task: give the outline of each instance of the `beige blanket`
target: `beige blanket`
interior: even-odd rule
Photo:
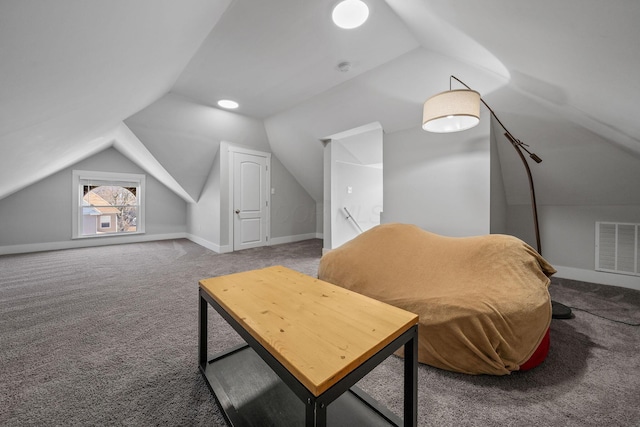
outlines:
[[[319,278],[418,314],[420,318],[419,331],[419,361],[439,368],[471,374],[485,374],[504,375],[518,369],[535,351],[548,329],[551,319],[551,303],[548,291],[549,278],[556,270],[527,244],[513,236],[494,235],[460,238],[446,237],[427,232],[415,226],[403,224],[386,224],[374,228],[321,257]]]

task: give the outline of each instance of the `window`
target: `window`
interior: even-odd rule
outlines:
[[[139,233],[144,233],[144,197],[145,175],[82,171],[73,171],[73,238],[97,237]]]
[[[100,218],[100,228],[111,228],[111,216],[109,215],[102,215]]]

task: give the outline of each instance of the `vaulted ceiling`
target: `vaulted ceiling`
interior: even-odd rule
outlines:
[[[221,140],[243,143],[242,139],[259,137],[264,148],[272,151],[316,200],[322,202],[322,138],[377,121],[387,134],[420,125],[422,102],[431,95],[447,89],[452,73],[480,92],[516,136],[528,143],[545,161],[535,168],[543,204],[640,204],[640,193],[632,183],[640,182],[640,49],[636,48],[640,35],[640,3],[634,0],[581,0],[521,2],[502,0],[366,0],[371,9],[370,20],[357,30],[342,30],[331,24],[330,13],[337,0],[164,0],[56,1],[0,2],[0,199],[112,145],[188,201],[197,201]],[[509,186],[509,176],[520,173],[516,161],[503,165],[509,203],[526,203],[527,194]],[[237,99],[241,106],[234,114],[215,107],[219,98]],[[351,66],[348,72],[339,71],[338,64],[347,60]]]

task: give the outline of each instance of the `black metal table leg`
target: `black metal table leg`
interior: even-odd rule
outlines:
[[[324,402],[318,403],[317,399],[316,401],[315,408],[316,417],[315,415],[315,422],[314,427],[326,427],[327,423],[327,407],[325,403]]]
[[[207,360],[208,354],[207,356],[208,347],[207,349],[208,337],[207,325],[208,319],[208,303],[205,299],[202,294],[203,290],[199,290],[199,328],[198,332],[199,336],[199,363],[200,367],[203,371],[203,373],[206,368]]]
[[[323,402],[321,402],[317,399],[309,398],[306,405],[305,426],[310,427],[326,427],[327,423],[327,405]]]
[[[310,427],[326,427],[327,423],[327,405],[323,402],[321,402],[317,399],[309,398],[306,407],[305,426]]]
[[[309,398],[305,407],[305,426],[313,426],[315,421],[315,401],[314,401],[310,398]]]
[[[417,362],[418,346],[417,325],[412,326],[354,369],[319,396],[315,396],[283,365],[206,292],[201,287],[199,291],[198,338],[198,355],[200,368],[209,386],[219,403],[225,418],[232,425],[243,425],[244,421],[215,372],[215,365],[242,353],[248,347],[244,345],[220,353],[212,359],[208,360],[208,306],[210,305],[232,326],[251,348],[249,351],[264,362],[264,368],[269,370],[292,391],[291,398],[305,403],[304,426],[326,427],[328,420],[327,410],[329,405],[347,392],[357,400],[350,400],[348,404],[358,409],[366,408],[366,413],[358,414],[359,420],[383,420],[393,426],[417,426]],[[404,422],[387,409],[382,407],[354,385],[401,346],[404,346],[405,355],[404,378]],[[351,409],[344,400],[342,406],[337,407],[332,411],[343,411]],[[282,425],[291,425],[291,418],[280,419]],[[300,416],[294,425],[303,422]],[[331,412],[335,420],[337,412]],[[367,425],[360,422],[352,425]]]
[[[413,336],[405,345],[404,350],[405,355],[404,376],[404,427],[417,426],[417,370],[418,348],[417,326],[413,326],[414,331]]]

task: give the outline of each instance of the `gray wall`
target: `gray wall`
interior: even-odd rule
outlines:
[[[189,203],[187,208],[188,216],[188,232],[195,240],[207,247],[214,250],[220,251],[221,213],[220,186],[221,186],[220,157],[220,151],[218,151],[214,159],[211,169],[200,194],[199,200],[195,203]]]
[[[223,141],[213,163],[213,165],[198,202],[189,206],[188,231],[193,240],[215,251],[228,252],[232,250],[231,236],[233,232],[230,228],[229,161],[230,157],[228,151],[233,144]],[[316,203],[276,157],[271,154],[271,186],[276,191],[271,196],[271,231],[270,242],[275,244],[316,237]],[[242,145],[243,148],[267,152],[262,146],[256,147]]]
[[[272,154],[271,161],[271,187],[275,190],[271,197],[271,239],[277,242],[283,238],[292,238],[302,235],[316,234],[316,203],[307,192],[284,166],[276,156]]]
[[[597,206],[591,205],[539,205],[538,210],[540,227],[542,255],[558,270],[557,277],[561,277],[589,282],[619,286],[640,290],[640,277],[636,276],[595,271],[595,222],[613,222],[640,223],[640,206],[636,205]],[[530,236],[527,239],[533,239],[533,229],[530,205],[510,205],[508,209],[508,220],[509,234]]]
[[[540,226],[542,253],[545,258],[554,265],[589,270],[595,270],[595,223],[599,221],[612,222],[640,223],[640,206],[552,206],[544,205],[538,207]],[[531,229],[531,208],[527,205],[509,206],[509,228],[515,232]],[[640,283],[640,278],[635,279]]]
[[[357,236],[360,232],[351,220],[347,218],[343,208],[347,208],[364,232],[380,223],[380,213],[383,207],[383,169],[374,167],[338,162],[335,166],[335,172],[337,184],[334,211],[335,219],[332,231],[333,236],[332,240],[334,248]],[[347,187],[351,187],[352,193],[347,192]]]
[[[497,147],[497,141],[495,137],[496,133],[495,130],[497,125],[492,118],[491,128],[490,149],[490,179],[491,183],[490,190],[490,232],[493,234],[508,234],[508,208],[501,165]]]
[[[488,234],[490,230],[490,214],[491,204],[489,120],[484,116],[479,125],[467,131],[450,134],[437,134],[426,132],[418,127],[385,135],[383,144],[384,162],[384,205],[382,223],[399,222],[415,224],[428,231],[449,236],[464,236]]]
[[[249,149],[269,153],[271,149],[263,121],[204,105],[183,96],[170,93],[128,119],[126,123],[149,151],[189,194],[196,201],[187,207],[188,216],[187,225],[189,238],[215,251],[231,251],[230,228],[228,149],[231,144]],[[316,204],[293,176],[272,156],[272,180],[276,179],[276,194],[272,195],[271,237],[276,239],[298,236],[316,235]]]
[[[330,141],[325,144],[323,154],[323,194],[322,213],[323,251],[327,251],[333,248],[333,245],[331,233],[332,225],[332,206],[333,188],[332,179],[333,149],[334,146]]]
[[[109,148],[1,200],[0,201],[0,248],[7,253],[12,252],[9,246],[18,245],[55,244],[59,247],[67,247],[121,243],[136,240],[146,240],[154,236],[162,237],[186,232],[186,202],[169,190],[153,177],[147,174],[145,201],[146,205],[145,234],[136,236],[113,236],[100,238],[71,240],[72,232],[72,169],[143,174],[144,171],[113,148]]]
[[[338,247],[357,236],[361,229],[365,231],[380,224],[380,216],[383,206],[383,131],[379,123],[373,123],[333,135],[325,147],[325,156],[329,157],[328,170],[329,178],[325,177],[325,185],[329,185],[330,189],[328,211],[330,222],[324,234],[324,249],[330,249]],[[351,219],[345,211],[345,207],[350,211]],[[327,235],[332,236],[328,240]]]
[[[331,229],[332,239],[332,249],[340,246],[358,235],[359,231],[352,221],[348,219],[343,208],[347,207],[364,232],[380,223],[380,213],[383,207],[383,170],[380,168],[344,162],[337,160],[333,163],[332,172],[332,185],[333,189],[332,208],[332,225]],[[332,141],[334,158],[338,159],[342,150],[340,141]],[[346,190],[351,187],[351,194]]]
[[[522,176],[515,182],[510,182],[511,190],[517,189],[526,202],[530,199],[527,179],[519,158],[508,145],[496,149],[495,132],[489,137],[489,121],[485,120],[476,128],[459,134],[433,135],[416,128],[386,135],[384,141],[384,203],[383,222],[403,222],[415,224],[426,230],[444,235],[455,236],[495,233],[504,233],[516,236],[536,248],[531,203],[508,204],[502,170],[504,167],[517,168]],[[633,198],[627,198],[628,204],[598,205],[594,203],[551,204],[544,202],[555,197],[551,190],[540,193],[540,187],[536,187],[541,238],[542,254],[558,271],[557,276],[578,280],[640,289],[640,280],[635,276],[599,272],[595,272],[595,221],[640,223],[640,207]],[[618,167],[623,170],[620,174],[631,178],[620,181],[619,186],[627,186],[634,182],[634,171],[624,168],[626,163],[621,162]],[[546,178],[539,165],[531,165],[535,183]],[[552,163],[555,156],[548,155],[544,163]],[[570,185],[565,180],[557,184],[564,186]]]

